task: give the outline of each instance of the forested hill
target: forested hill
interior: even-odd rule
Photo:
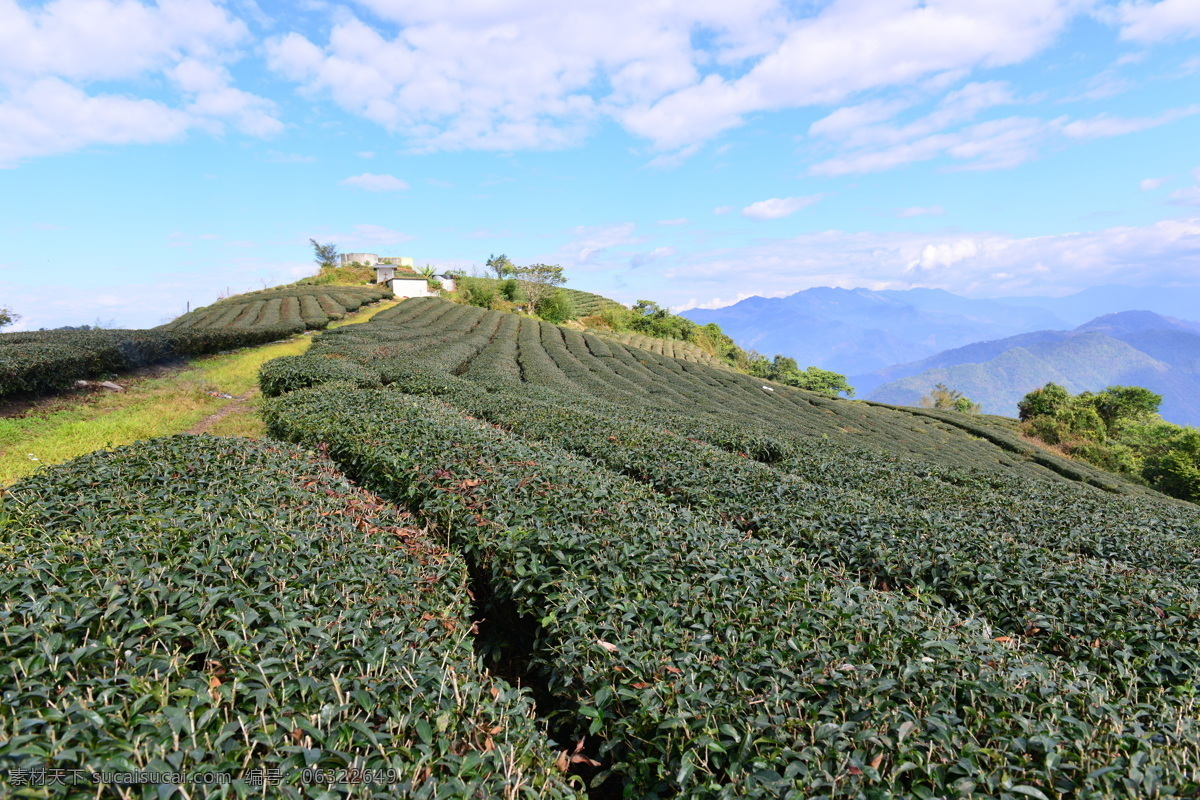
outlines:
[[[1160,411],[1165,419],[1178,424],[1200,425],[1200,324],[1168,318],[1146,311],[1132,311],[1102,316],[1068,331],[1041,331],[970,345],[940,353],[918,362],[890,367],[869,375],[854,376],[850,381],[864,390],[869,399],[888,403],[914,404],[938,382],[950,386],[981,404],[987,413],[1016,416],[1018,401],[1028,392],[1053,381],[1072,392],[1099,391],[1110,385],[1134,385],[1148,388],[1164,397]]]

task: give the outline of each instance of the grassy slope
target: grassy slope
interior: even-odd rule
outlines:
[[[290,341],[195,359],[181,369],[161,377],[136,380],[126,384],[127,392],[90,395],[70,395],[55,399],[24,417],[0,417],[0,485],[5,485],[34,472],[40,465],[59,463],[96,450],[130,443],[138,440],[184,432],[235,401],[210,395],[211,390],[251,400],[257,393],[258,367],[271,359],[305,352],[311,343],[311,337],[298,336]],[[226,415],[207,432],[217,435],[262,436],[262,425],[253,408],[253,401],[243,412]],[[395,303],[388,301],[363,310],[330,327],[364,322]]]

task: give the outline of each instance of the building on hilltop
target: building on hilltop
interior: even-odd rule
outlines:
[[[413,297],[436,296],[437,292],[429,288],[427,278],[414,270],[412,257],[382,257],[372,253],[345,253],[340,256],[343,267],[355,263],[375,268],[376,284],[385,284],[397,297],[404,298]],[[453,276],[436,274],[431,277],[440,282],[447,291],[454,291],[455,285]]]

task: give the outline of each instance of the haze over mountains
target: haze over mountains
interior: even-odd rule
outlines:
[[[803,367],[811,364],[846,374],[861,398],[913,406],[936,383],[942,382],[982,404],[986,413],[1016,416],[1018,400],[1030,390],[1053,380],[1074,392],[1101,389],[1111,384],[1142,385],[1164,395],[1161,413],[1170,422],[1200,425],[1200,324],[1172,318],[1200,315],[1200,290],[1187,288],[1151,289],[1112,286],[1099,287],[1064,298],[1029,298],[969,299],[936,289],[882,291],[815,288],[784,298],[749,298],[725,309],[684,311],[683,315],[699,323],[716,322],[741,345],[771,355],[778,353],[794,357]]]

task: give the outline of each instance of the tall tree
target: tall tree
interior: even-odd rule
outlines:
[[[524,282],[524,291],[529,302],[529,310],[536,310],[539,304],[555,287],[563,285],[567,280],[563,273],[563,267],[556,265],[534,264],[527,266],[513,268],[512,275]]]
[[[497,278],[501,279],[515,275],[516,267],[506,254],[502,254],[496,257],[493,253],[487,261],[486,265],[489,270],[494,271]]]
[[[12,324],[20,319],[20,315],[13,312],[7,307],[0,307],[0,329]]]
[[[310,238],[310,242],[314,249],[314,261],[323,269],[333,268],[338,266],[339,258],[338,249],[336,245],[332,243],[319,243],[314,239]]]

